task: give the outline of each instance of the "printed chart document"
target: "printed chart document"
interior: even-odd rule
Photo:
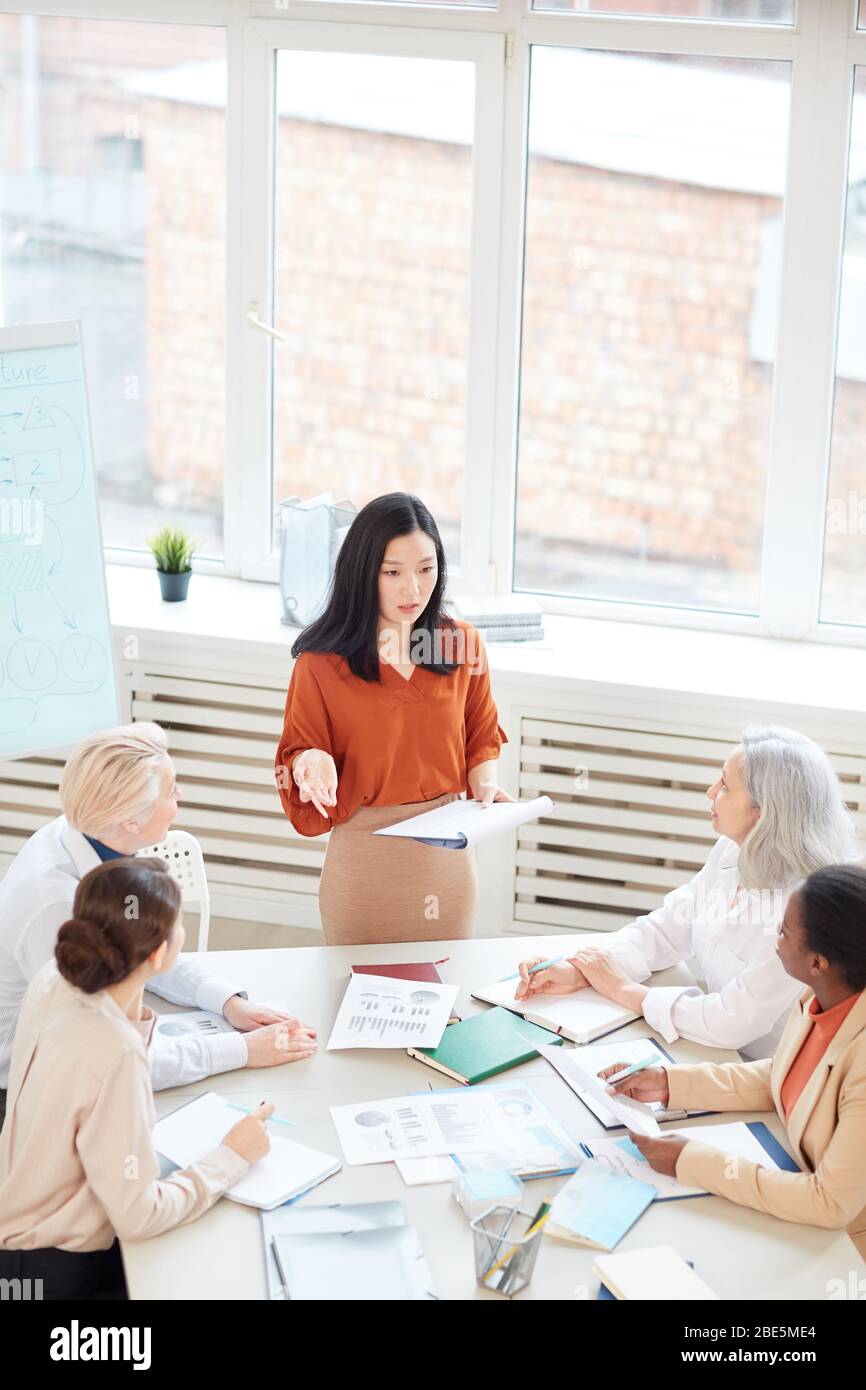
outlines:
[[[638,1180],[655,1188],[655,1200],[667,1200],[708,1195],[704,1188],[686,1186],[674,1178],[655,1171],[628,1136],[617,1139],[608,1138],[584,1141],[581,1146],[587,1156],[613,1173]]]
[[[468,1091],[462,1088],[332,1107],[330,1112],[349,1166],[457,1153],[463,1165],[470,1166],[475,1155],[496,1155],[496,1167],[514,1169],[521,1155],[546,1164],[556,1161],[556,1168],[544,1167],[543,1171],[573,1171],[578,1164],[578,1146],[526,1086],[501,1085]],[[489,1158],[480,1158],[481,1166],[487,1166]]]
[[[746,1159],[766,1168],[798,1171],[796,1163],[775,1140],[763,1122],[735,1122],[710,1125],[698,1125],[671,1131],[680,1137],[704,1143],[727,1154]],[[657,1173],[627,1136],[619,1139],[608,1138],[584,1141],[581,1146],[585,1154],[613,1171],[649,1184],[655,1188],[657,1201],[708,1195],[706,1189],[688,1186],[669,1176]]]
[[[190,1010],[158,1016],[155,1026],[155,1033],[166,1038],[184,1038],[192,1036],[209,1037],[222,1033],[236,1031],[223,1015],[204,1010]]]
[[[406,1048],[410,1045],[436,1047],[441,1040],[460,986],[422,982],[354,973],[349,980],[326,1050],[357,1048]]]
[[[164,1038],[183,1038],[191,1036],[208,1037],[223,1033],[239,1031],[222,1014],[200,1009],[195,1009],[157,1015],[155,1032]],[[283,1013],[290,1014],[288,1007],[283,1001],[274,1001],[263,1006]]]
[[[649,1137],[658,1136],[661,1132],[650,1105],[638,1101],[626,1096],[609,1096],[606,1089],[607,1083],[596,1076],[593,1068],[579,1067],[580,1086],[594,1104],[602,1105],[616,1117],[617,1121],[635,1133]],[[559,1048],[539,1048],[539,1053],[551,1060],[548,1054]],[[574,1065],[579,1066],[579,1058]]]
[[[539,1047],[538,1051],[554,1068],[568,1085],[607,1128],[623,1125],[626,1121],[621,1112],[617,1113],[610,1097],[593,1089],[592,1082],[603,1087],[607,1084],[597,1079],[598,1072],[620,1061],[631,1065],[649,1056],[658,1056],[658,1065],[670,1068],[675,1064],[651,1039],[637,1039],[566,1049],[556,1045]],[[687,1118],[687,1113],[681,1110],[670,1113],[658,1102],[651,1102],[644,1105],[658,1120]]]
[[[270,1151],[251,1166],[246,1174],[227,1191],[225,1195],[244,1204],[270,1209],[306,1191],[337,1171],[341,1166],[339,1158],[271,1134]],[[190,1102],[158,1122],[153,1130],[153,1144],[157,1152],[182,1167],[195,1162],[219,1146],[227,1133],[238,1121],[238,1111],[216,1093],[208,1093]]]
[[[414,839],[435,847],[461,849],[485,841],[525,823],[550,813],[555,803],[548,797],[542,796],[526,802],[499,802],[484,808],[477,800],[459,799],[444,806],[374,832],[372,834]]]

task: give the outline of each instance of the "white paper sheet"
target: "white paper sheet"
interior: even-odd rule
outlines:
[[[565,1053],[561,1058],[548,1057],[556,1069],[572,1076],[595,1105],[602,1106],[633,1132],[647,1136],[658,1136],[661,1132],[650,1105],[622,1096],[608,1096],[606,1089],[607,1083],[596,1076],[594,1071],[605,1067],[603,1061],[598,1068],[581,1065],[581,1055],[576,1051],[554,1048],[539,1048],[539,1052],[545,1056],[555,1051]],[[623,1057],[623,1045],[619,1044],[619,1057],[613,1055],[612,1062]],[[647,1051],[646,1044],[642,1043],[644,1056]],[[616,1054],[617,1049],[612,1046],[611,1051]]]
[[[743,1158],[767,1168],[778,1170],[779,1166],[744,1122],[740,1122],[690,1126],[686,1128],[679,1128],[671,1131],[680,1137],[700,1142],[721,1150],[730,1155]]]
[[[460,848],[486,840],[549,813],[555,804],[549,797],[543,796],[527,802],[499,802],[483,808],[479,801],[458,799],[441,807],[372,833],[380,835],[436,841],[450,841],[453,847]]]
[[[411,1045],[435,1048],[441,1040],[459,990],[459,986],[354,973],[349,980],[326,1050],[357,1048],[406,1048]]]
[[[477,1166],[514,1167],[521,1151],[535,1162],[554,1156],[562,1169],[576,1161],[576,1147],[526,1086],[502,1085],[473,1089],[445,1090],[334,1107],[330,1110],[348,1165],[355,1165],[457,1153],[466,1166],[472,1166],[475,1154],[492,1155]]]
[[[649,1184],[655,1188],[661,1198],[668,1198],[705,1195],[706,1189],[682,1185],[675,1178],[656,1172],[639,1152],[631,1153],[632,1146],[628,1137],[617,1139],[609,1138],[587,1141],[594,1160],[615,1171]]]
[[[208,1037],[227,1032],[235,1032],[233,1026],[223,1015],[204,1010],[189,1010],[158,1016],[155,1031],[160,1035],[167,1038],[186,1038],[192,1036]]]
[[[649,1055],[658,1054],[658,1065],[671,1066],[670,1062],[651,1040],[637,1039],[571,1048],[554,1045],[538,1048],[539,1052],[587,1102],[590,1108],[604,1124],[626,1123],[615,1113],[606,1092],[602,1101],[597,1092],[591,1093],[584,1080],[587,1074],[597,1079],[597,1072],[622,1060],[630,1065]],[[660,1102],[646,1104],[647,1109],[656,1116],[666,1113]]]
[[[224,1015],[206,1010],[194,1009],[157,1015],[156,1032],[167,1038],[182,1038],[192,1036],[208,1037],[227,1032],[237,1031]],[[274,1001],[261,1006],[290,1015],[290,1010],[283,1001]]]
[[[439,1184],[453,1181],[459,1169],[450,1155],[440,1155],[425,1158],[398,1159],[395,1164],[406,1186]]]

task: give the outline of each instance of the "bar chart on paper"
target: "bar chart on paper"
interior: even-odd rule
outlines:
[[[74,323],[28,324],[0,329],[0,757],[22,756],[72,744],[86,734],[119,722],[109,615],[93,468],[80,325]]]
[[[437,1046],[447,1023],[459,988],[455,986],[360,974],[351,976],[328,1044],[328,1050],[356,1047],[405,1047],[410,1044]],[[435,1038],[435,1042],[427,1043],[426,1038]]]

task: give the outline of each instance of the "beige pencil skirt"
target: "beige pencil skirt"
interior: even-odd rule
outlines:
[[[473,849],[453,850],[422,845],[413,840],[375,836],[372,832],[456,800],[451,792],[426,802],[387,807],[360,807],[348,820],[331,829],[319,890],[320,913],[325,944],[346,945],[463,938],[471,937],[478,901],[477,866]]]

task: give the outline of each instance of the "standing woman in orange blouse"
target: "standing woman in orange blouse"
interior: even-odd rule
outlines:
[[[296,660],[286,701],[284,727],[276,758],[276,779],[282,803],[295,829],[308,837],[331,831],[318,897],[325,943],[334,945],[466,937],[472,933],[478,894],[474,850],[453,851],[423,845],[411,839],[374,836],[374,831],[451,802],[464,792],[485,804],[513,799],[498,785],[497,764],[501,745],[506,741],[491,694],[485,651],[475,628],[446,616],[442,606],[446,580],[444,549],[434,519],[419,498],[398,491],[375,499],[358,513],[340,549],[327,608],[297,639],[291,651]]]

